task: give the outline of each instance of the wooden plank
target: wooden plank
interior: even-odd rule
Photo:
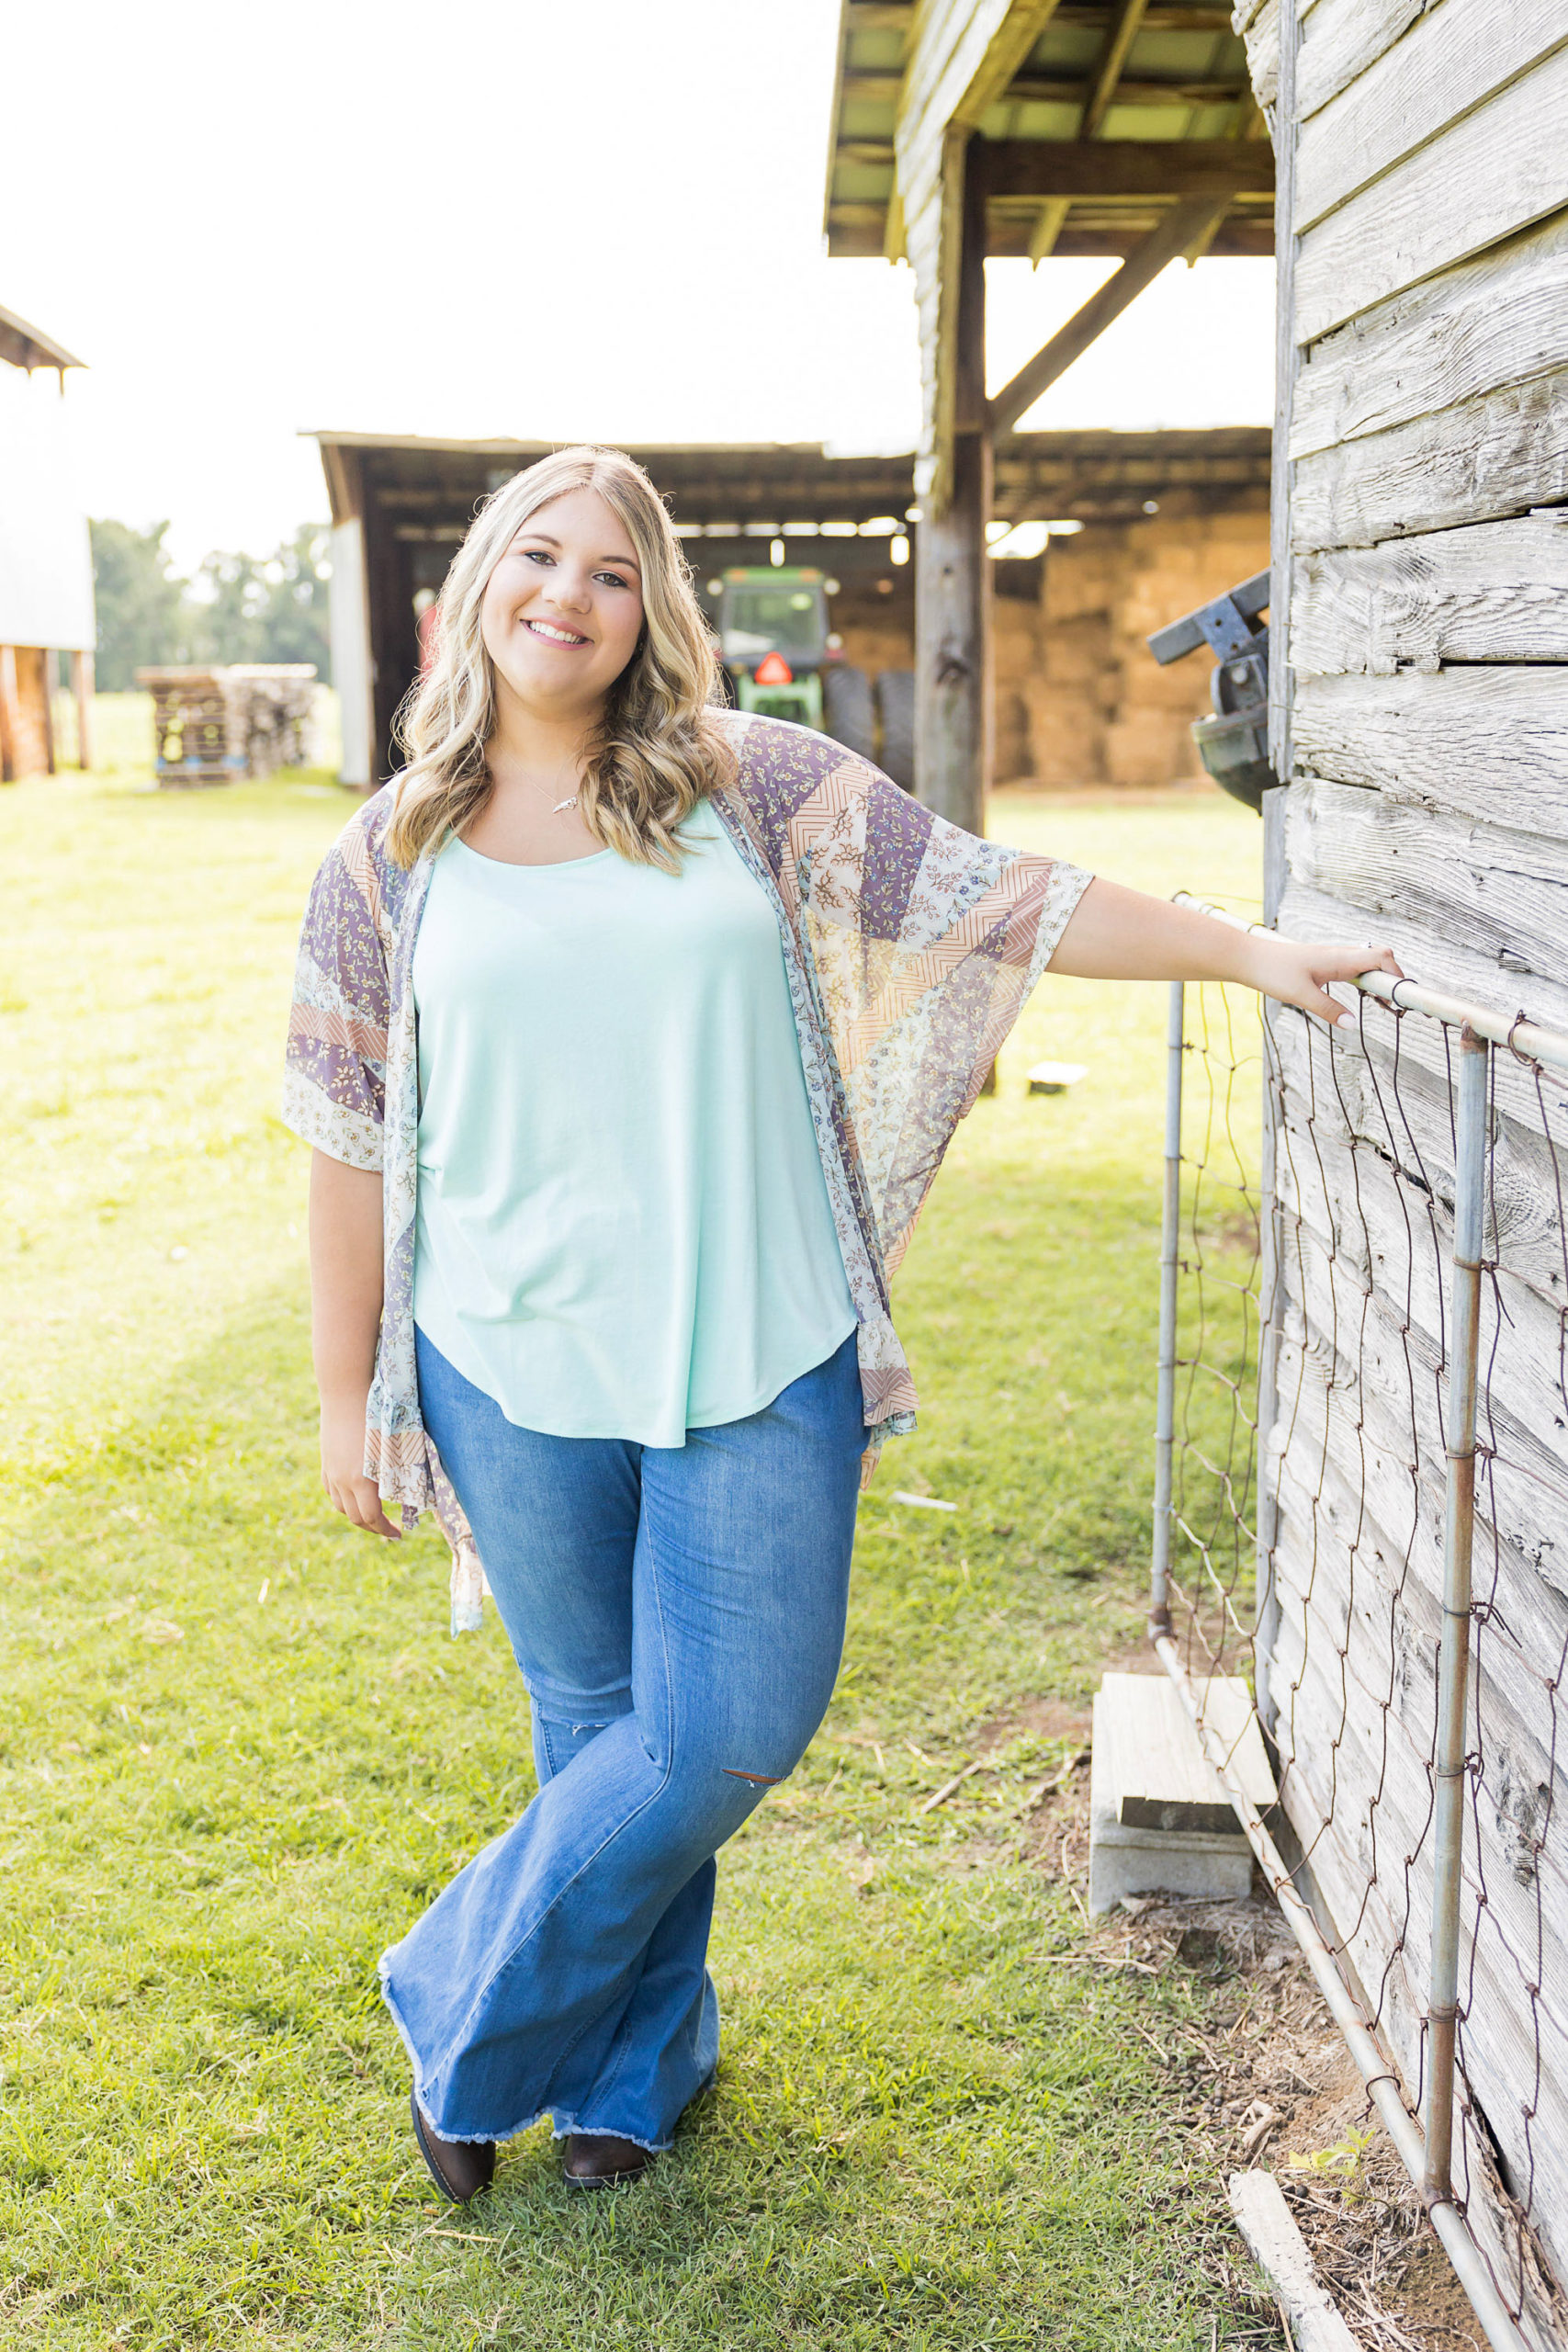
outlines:
[[[1568,797],[1562,787],[1568,746],[1568,672],[1543,665],[1497,665],[1392,677],[1316,676],[1298,680],[1293,718],[1297,762],[1327,780],[1377,788],[1394,797],[1561,840],[1568,836]],[[1558,1010],[1539,1016],[1557,1026]]]
[[[1568,49],[1564,49],[1451,126],[1301,237],[1297,256],[1295,333],[1306,344],[1400,290],[1473,254],[1568,203],[1568,141],[1561,134],[1568,96]]]
[[[1277,25],[1275,78],[1277,105],[1271,122],[1280,164],[1276,197],[1277,244],[1275,323],[1275,406],[1270,460],[1270,635],[1278,654],[1269,666],[1267,734],[1269,761],[1281,786],[1288,783],[1294,768],[1291,724],[1294,681],[1291,655],[1291,605],[1292,594],[1291,519],[1294,494],[1294,465],[1291,448],[1291,427],[1302,356],[1294,334],[1295,207],[1294,176],[1299,129],[1296,100],[1296,75],[1300,38],[1299,11],[1294,0],[1284,0],[1284,12]],[[1265,814],[1266,842],[1271,842],[1278,819]]]
[[[85,771],[94,765],[94,676],[95,656],[93,651],[78,650],[71,653],[71,688],[76,707],[78,749],[77,766]]]
[[[1568,509],[1551,509],[1529,516],[1392,540],[1369,549],[1314,551],[1294,560],[1290,646],[1292,664],[1298,673],[1393,675],[1402,669],[1435,673],[1444,662],[1568,662]]]
[[[1289,447],[1295,458],[1456,407],[1486,392],[1568,368],[1568,218],[1567,214],[1530,229],[1438,279],[1398,295],[1314,345],[1301,366],[1292,409]],[[1483,512],[1506,512],[1507,501]]]
[[[1333,546],[1357,546],[1517,514],[1568,497],[1568,370],[1501,388],[1458,408],[1296,460],[1292,543],[1298,553]]]
[[[1130,79],[1124,76],[1115,84],[1116,108],[1157,109],[1168,113],[1174,110],[1233,104],[1249,93],[1249,85],[1239,76],[1224,79]],[[1015,75],[1005,95],[1005,103],[1060,105],[1082,108],[1094,85],[1092,77],[1063,78],[1058,74],[1024,73]]]
[[[1359,1679],[1348,1681],[1327,1639],[1314,1636],[1292,1611],[1300,1577],[1288,1546],[1280,1548],[1287,1601],[1277,1656],[1282,1677],[1281,1794],[1303,1774],[1326,1797],[1336,1833],[1363,1881],[1382,1885],[1421,1987],[1427,1984],[1430,1929],[1429,1751],[1411,1740],[1395,1704],[1378,1706]],[[1468,1939],[1479,1917],[1486,1917],[1488,1991],[1521,2010],[1516,2046],[1533,2061],[1536,2026],[1552,2059],[1568,2055],[1568,1961],[1558,1924],[1568,1929],[1568,1885],[1551,1830],[1553,1792],[1529,1778],[1539,1768],[1527,1753],[1515,1758],[1501,1732],[1492,1746],[1492,1801],[1473,1807],[1468,1818],[1461,1905]],[[1514,1812],[1500,1817],[1495,1804],[1512,1773],[1519,1782]],[[1540,1962],[1542,1990],[1533,2003],[1522,1996]],[[1404,1880],[1416,1882],[1408,1921],[1402,1918]],[[1327,1544],[1319,1540],[1318,1576],[1325,1575]],[[1552,1779],[1559,1803],[1564,1793],[1560,1773]],[[1435,1680],[1434,1655],[1424,1663]]]
[[[1344,1762],[1350,1791],[1389,1787],[1391,1812],[1401,1815],[1405,1854],[1419,1851],[1430,1804],[1429,1764],[1437,1674],[1438,1611],[1429,1606],[1430,1623],[1392,1654],[1359,1604],[1339,1641],[1323,1613],[1326,1588],[1357,1595],[1375,1582],[1366,1557],[1351,1555],[1321,1509],[1309,1517],[1313,1497],[1287,1475],[1282,1497],[1280,1555],[1280,1630],[1276,1650],[1282,1702],[1294,1693],[1298,1709],[1280,1744],[1283,1790],[1303,1757]],[[1551,1822],[1568,1794],[1561,1766],[1513,1713],[1502,1686],[1483,1666],[1476,1681],[1484,1713],[1478,1742],[1491,1818],[1467,1839],[1465,1905],[1472,1917],[1484,1901],[1493,1910],[1509,1952],[1533,1969],[1540,1910],[1568,1927],[1568,1877]],[[1552,1964],[1546,2003],[1556,2033],[1568,2040],[1568,1956],[1559,1951]],[[1351,1493],[1340,1490],[1341,1511],[1354,1511]],[[1366,1876],[1383,1875],[1365,1855]],[[1485,1650],[1485,1624],[1478,1628],[1478,1649]],[[1494,1889],[1491,1861],[1501,1866]]]
[[[1018,139],[986,142],[981,153],[987,194],[1006,198],[1187,198],[1272,192],[1275,177],[1273,150],[1263,141],[1093,140],[1056,141]]]
[[[1400,1898],[1402,1917],[1392,1918],[1377,1887],[1369,1887],[1352,1837],[1325,1831],[1328,1794],[1320,1774],[1326,1732],[1308,1713],[1285,1772],[1283,1801],[1332,1917],[1341,1923],[1350,1962],[1373,2002],[1386,2040],[1408,2084],[1418,2080],[1425,1960],[1424,1917],[1429,1904],[1429,1880],[1400,1871],[1388,1883]],[[1568,2249],[1562,2244],[1568,2200],[1560,2175],[1568,2132],[1556,2111],[1568,2070],[1549,2025],[1545,2055],[1554,2127],[1547,2133],[1525,2121],[1538,2097],[1533,2007],[1517,1965],[1509,1965],[1490,1932],[1483,1940],[1474,1981],[1467,1984],[1468,2016],[1463,2033],[1464,2070],[1489,2120],[1497,2116],[1500,2139],[1517,2179],[1532,2184],[1531,2215],[1562,2267]],[[1470,2137],[1468,2125],[1460,2169],[1468,2185],[1470,2223],[1502,2278],[1517,2276],[1515,2222],[1485,2152]],[[1531,2291],[1526,2317],[1527,2341],[1547,2352],[1561,2340],[1548,2314],[1542,2322],[1540,2296]],[[1420,1955],[1406,1946],[1405,1925],[1422,1939]],[[1542,2172],[1537,2153],[1549,2137],[1552,2153]]]
[[[1316,2273],[1305,2244],[1272,2175],[1262,2171],[1232,2174],[1228,2183],[1228,2196],[1236,2222],[1279,2307],[1289,2341],[1301,2352],[1357,2352],[1357,2343]]]
[[[1420,1232],[1420,1210],[1396,1197],[1376,1153],[1350,1154],[1321,1129],[1299,1151],[1283,1157],[1277,1191],[1288,1216],[1281,1261],[1288,1291],[1360,1384],[1370,1376],[1389,1384],[1414,1449],[1429,1405],[1435,1416],[1444,1380],[1450,1215],[1440,1203],[1434,1216],[1440,1246]],[[1543,1499],[1528,1508],[1532,1525],[1562,1522],[1568,1474],[1563,1456],[1568,1419],[1561,1377],[1562,1313],[1521,1283],[1501,1277],[1483,1290],[1484,1385],[1489,1453],[1523,1486],[1534,1478]],[[1568,1584],[1563,1543],[1551,1534],[1537,1564],[1550,1582]],[[1425,1458],[1444,1458],[1440,1422],[1430,1420]]]
[[[1560,0],[1510,0],[1503,9],[1493,0],[1443,0],[1302,127],[1298,158],[1298,227],[1304,231],[1485,100],[1537,67],[1568,41],[1568,21]]]
[[[1293,1020],[1279,1023],[1276,1046],[1282,1113],[1298,1131],[1310,1118],[1348,1147],[1355,1137],[1423,1190],[1451,1197],[1453,1158],[1451,1092],[1441,1041],[1414,1016],[1397,1030],[1398,1065],[1388,1048],[1392,1031],[1381,1023],[1368,1026],[1370,1051],[1362,1053],[1352,1041],[1337,1041],[1328,1071],[1328,1042]],[[1550,1126],[1543,1132],[1531,1087],[1521,1090],[1511,1104],[1498,1089],[1488,1177],[1487,1248],[1506,1274],[1531,1288],[1557,1312],[1568,1295],[1562,1200],[1568,1199],[1568,1112],[1562,1085],[1542,1089]],[[1422,1054],[1416,1046],[1425,1031],[1429,1050]],[[1498,1061],[1494,1075],[1501,1080],[1508,1066]]]
[[[1243,33],[1250,81],[1258,107],[1266,110],[1277,107],[1280,87],[1281,0],[1265,0],[1247,23]]]
[[[1433,4],[1433,0],[1320,0],[1303,15],[1299,46],[1297,107],[1303,124],[1372,63]]]
[[[1420,808],[1359,788],[1303,778],[1287,812],[1287,854],[1294,880],[1382,922],[1397,921],[1459,947],[1497,967],[1490,994],[1512,993],[1538,975],[1568,991],[1568,842],[1539,834],[1509,832],[1440,810]]]
[[[1323,1110],[1336,1104],[1374,1140],[1386,1126],[1411,1128],[1402,1147],[1382,1144],[1391,1160],[1409,1168],[1414,1152],[1427,1155],[1414,1172],[1440,1192],[1451,1170],[1452,1045],[1447,1031],[1417,1014],[1399,1020],[1387,1009],[1364,1002],[1358,1030],[1340,1029],[1334,1045],[1332,1075],[1324,1073],[1319,1052],[1327,1043],[1314,1024],[1310,1036],[1310,1073],[1299,1057],[1306,1025],[1302,1016],[1283,1013],[1275,1027],[1283,1080]],[[1568,1200],[1568,1080],[1500,1050],[1492,1058],[1492,1102],[1495,1127],[1502,1136],[1490,1180],[1499,1188],[1487,1216],[1509,1270],[1554,1301],[1562,1297],[1568,1279],[1560,1264],[1559,1170],[1565,1171],[1562,1193]],[[1342,939],[1368,930],[1399,938],[1404,928],[1395,916],[1369,922],[1359,910],[1302,878],[1295,885],[1292,925],[1299,935]],[[1411,961],[1452,963],[1456,956],[1427,933],[1404,933],[1404,952]],[[1494,1002],[1508,1001],[1495,985],[1486,992]],[[1479,960],[1465,957],[1466,976],[1473,978]],[[1399,1081],[1394,1085],[1393,1057],[1397,1038]],[[1445,1134],[1451,1139],[1439,1150],[1434,1139]]]
[[[1431,1887],[1429,1835],[1430,1789],[1426,1759],[1412,1747],[1392,1712],[1369,1722],[1359,1691],[1348,1702],[1325,1645],[1302,1649],[1299,1627],[1287,1615],[1278,1654],[1283,1686],[1282,1787],[1300,1808],[1304,1781],[1331,1826],[1314,1855],[1314,1871],[1325,1843],[1337,1847],[1353,1897],[1344,1925],[1355,1922],[1365,1903],[1374,1943],[1402,1947],[1413,1991],[1420,2000],[1428,1983]],[[1464,1973],[1472,1992],[1470,2073],[1495,2123],[1494,2107],[1512,2108],[1516,2132],[1523,2138],[1521,2108],[1541,2059],[1553,2072],[1568,2055],[1568,1984],[1557,1923],[1568,1924],[1568,1883],[1543,1852],[1529,1886],[1521,1886],[1512,1863],[1523,1838],[1533,1846],[1540,1831],[1498,1822],[1492,1805],[1483,1804],[1469,1817],[1461,1907],[1466,1952],[1480,1923],[1474,1966]],[[1562,2115],[1568,2108],[1559,2081],[1550,2103]],[[1500,2012],[1501,2032],[1484,2030],[1487,2012]],[[1539,1952],[1543,1989],[1529,1995]],[[1511,1768],[1500,1745],[1495,1758],[1499,1774]],[[1367,1889],[1376,1888],[1381,1902],[1367,1902]]]
[[[1409,1466],[1417,1442],[1375,1379],[1330,1362],[1322,1336],[1305,1328],[1280,1351],[1292,1416],[1290,1442],[1273,1468],[1303,1498],[1303,1521],[1323,1536],[1324,1547],[1275,1573],[1281,1607],[1300,1619],[1306,1611],[1379,1704],[1391,1703],[1422,1755],[1430,1752],[1434,1725],[1435,1663],[1441,1623],[1444,1477],[1440,1431],[1416,1389],[1421,1464]],[[1482,1723],[1506,1739],[1528,1769],[1516,1785],[1557,1784],[1568,1809],[1568,1758],[1554,1672],[1568,1634],[1568,1598],[1541,1576],[1518,1544],[1498,1540],[1490,1520],[1476,1530],[1477,1588],[1487,1619],[1472,1661]],[[1339,1573],[1353,1559],[1355,1575]]]
[[[1161,1831],[1242,1835],[1233,1806],[1206,1758],[1174,1684],[1164,1675],[1106,1674],[1102,1680],[1100,1722],[1106,1740],[1105,1780],[1121,1826]],[[1275,1801],[1275,1788],[1245,1681],[1220,1676],[1201,1685],[1208,1721],[1226,1745],[1234,1774],[1261,1812]]]

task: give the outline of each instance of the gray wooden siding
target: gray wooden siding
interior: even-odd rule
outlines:
[[[1293,354],[1275,550],[1289,547],[1289,788],[1280,928],[1304,937],[1376,938],[1427,982],[1568,1028],[1568,7],[1551,0],[1286,0],[1295,9],[1288,119],[1273,122],[1296,238],[1285,280]],[[1281,1022],[1276,1186],[1283,1212],[1285,1308],[1268,1475],[1278,1494],[1278,1633],[1267,1668],[1292,1821],[1410,2087],[1419,2085],[1430,1928],[1429,1828],[1443,1499],[1442,1340],[1454,1182],[1448,1063],[1442,1034],[1414,1017],[1399,1025],[1396,1118],[1393,1023],[1369,1017],[1364,1042],[1336,1042]],[[1465,1901],[1475,1961],[1462,1989],[1466,2073],[1559,2284],[1568,2276],[1568,1699],[1554,1687],[1568,1656],[1568,1417],[1562,1386],[1563,1201],[1529,1072],[1499,1054],[1489,1247],[1497,1265],[1485,1339],[1497,1459],[1482,1481],[1475,1584],[1504,1638],[1481,1634],[1475,1683],[1486,1778],[1467,1822]],[[1467,2124],[1463,2146],[1474,2227],[1504,2276],[1514,2274],[1508,2201],[1483,2135]],[[1276,6],[1238,8],[1260,99],[1276,97],[1280,35]],[[1537,2280],[1523,2322],[1532,2344],[1555,2343],[1548,2284]],[[1568,1148],[1568,1087],[1555,1086],[1557,1136]]]

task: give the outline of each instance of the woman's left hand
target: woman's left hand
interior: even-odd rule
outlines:
[[[1245,975],[1249,983],[1268,997],[1299,1008],[1329,1026],[1355,1022],[1356,1014],[1327,993],[1329,983],[1352,982],[1363,972],[1382,970],[1399,979],[1404,977],[1390,948],[1363,944],[1317,944],[1254,934],[1249,939],[1252,967]]]

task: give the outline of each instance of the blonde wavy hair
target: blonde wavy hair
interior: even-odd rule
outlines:
[[[727,744],[714,710],[718,679],[713,649],[673,525],[648,474],[623,452],[582,444],[557,451],[510,480],[485,503],[449,568],[440,599],[435,657],[401,707],[395,729],[408,763],[395,785],[395,807],[386,842],[394,860],[409,867],[428,844],[466,828],[493,789],[485,752],[498,719],[492,666],[481,632],[481,607],[492,571],[525,522],[547,503],[574,490],[591,488],[612,508],[630,536],[641,571],[644,621],[632,659],[613,685],[588,751],[578,811],[593,838],[627,859],[677,872],[682,855],[674,830],[730,772]]]

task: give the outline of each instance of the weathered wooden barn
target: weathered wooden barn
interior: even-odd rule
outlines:
[[[1162,672],[1148,660],[1142,639],[1175,605],[1184,609],[1266,564],[1270,435],[1267,425],[1209,430],[1010,434],[997,447],[987,576],[996,592],[997,773],[1005,780],[1162,786],[1196,773],[1188,724],[1206,705],[1206,680],[1196,664]],[[766,563],[777,539],[790,562],[819,563],[839,583],[829,607],[847,660],[872,673],[912,669],[920,525],[911,519],[913,456],[836,457],[813,445],[635,447],[670,503],[703,592],[707,577],[734,563]],[[392,771],[391,718],[416,673],[415,605],[435,591],[480,499],[552,444],[513,440],[467,442],[319,434],[333,525],[332,610],[334,675],[343,702],[344,780],[362,786]],[[999,532],[1048,523],[1058,526],[1044,555],[1013,557]]]
[[[62,405],[66,370],[84,365],[54,340],[6,310],[0,313],[0,780],[54,769],[57,762],[51,701],[57,652],[71,655],[82,765],[87,765],[95,628],[91,560],[86,522],[74,498]],[[34,379],[41,372],[56,373],[57,388]]]
[[[1271,736],[1282,789],[1266,808],[1269,911],[1289,933],[1384,939],[1420,980],[1490,1008],[1568,1029],[1568,16],[1561,0],[1246,0],[1237,14],[1278,151],[1280,264]],[[1440,1599],[1442,1288],[1411,1271],[1408,1203],[1428,1197],[1439,1249],[1451,1250],[1454,1168],[1449,1049],[1438,1026],[1409,1017],[1327,1058],[1292,1022],[1276,1024],[1281,1077],[1273,1104],[1280,1271],[1278,1361],[1267,1394],[1262,1682],[1292,1820],[1409,2089],[1419,2087],[1425,2049],[1434,1673]],[[1461,2178],[1472,2226],[1532,2345],[1564,2340],[1533,2263],[1568,2282],[1568,1748],[1557,1735],[1557,1696],[1568,1654],[1568,1402],[1563,1386],[1564,1088],[1495,1055],[1483,1437],[1460,2027],[1465,2126]]]
[[[993,626],[983,539],[1000,436],[1115,314],[1178,254],[1278,249],[1278,403],[1273,447],[1270,734],[1280,789],[1267,796],[1259,856],[1269,917],[1298,936],[1378,937],[1427,986],[1568,1032],[1568,9],[1558,0],[1246,0],[1232,18],[1204,6],[1141,0],[845,0],[828,198],[829,250],[908,259],[920,300],[923,387],[918,642],[920,797],[977,827],[991,764]],[[1280,1020],[1266,1128],[1276,1317],[1264,1354],[1257,1687],[1304,1879],[1413,2111],[1419,2111],[1429,2041],[1438,1650],[1442,1608],[1448,1267],[1454,1250],[1453,1033],[1410,1014],[1334,1042]],[[1461,1934],[1459,2203],[1525,2342],[1540,2352],[1568,2338],[1568,1090],[1500,1049],[1494,1056]],[[1016,252],[1122,254],[1122,268],[999,394],[985,397],[983,257]]]

